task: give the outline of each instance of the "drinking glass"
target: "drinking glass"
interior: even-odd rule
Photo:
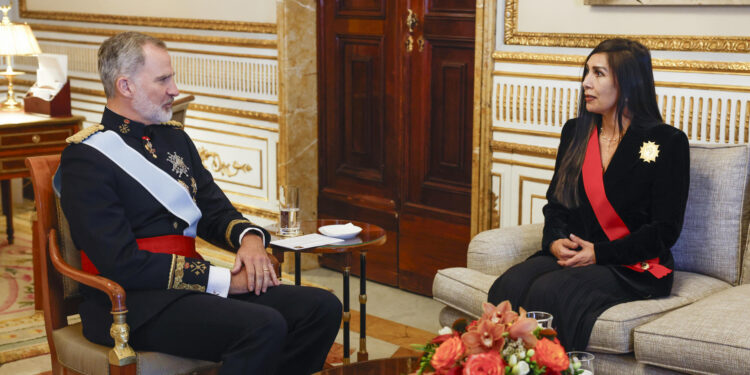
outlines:
[[[581,375],[594,375],[594,369],[593,364],[594,356],[592,353],[580,351],[572,351],[567,353],[569,357],[570,361],[570,369],[572,374],[576,374],[576,370],[582,370]]]
[[[552,314],[546,312],[538,311],[527,311],[527,317],[535,319],[540,327],[544,329],[548,328],[552,329],[552,322],[553,318]]]
[[[283,236],[293,236],[298,235],[300,231],[299,210],[299,189],[297,186],[287,185],[283,185],[279,187],[279,208],[280,212],[279,219],[279,234]]]

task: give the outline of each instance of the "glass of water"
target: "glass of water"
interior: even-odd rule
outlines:
[[[590,375],[594,375],[594,368],[593,366],[594,356],[592,353],[580,351],[572,351],[567,353],[569,357],[570,361],[570,366],[571,374]]]
[[[297,186],[287,185],[283,185],[279,187],[279,205],[280,213],[279,218],[278,233],[283,236],[294,236],[300,234],[299,207],[299,189]]]
[[[548,328],[552,329],[552,322],[553,318],[552,314],[546,312],[538,311],[527,311],[527,317],[535,319],[540,327],[544,329]]]

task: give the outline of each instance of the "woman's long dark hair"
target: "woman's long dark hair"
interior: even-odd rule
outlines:
[[[626,39],[618,38],[603,41],[590,53],[585,62],[581,83],[588,74],[587,64],[592,55],[605,52],[619,94],[616,105],[616,122],[619,133],[623,134],[622,116],[627,116],[632,122],[645,123],[663,123],[657,104],[650,52],[647,48],[638,42]],[[601,127],[602,115],[587,111],[583,87],[579,100],[579,112],[574,135],[560,163],[557,182],[553,194],[556,199],[568,208],[573,208],[579,205],[578,183],[589,137],[594,126]]]

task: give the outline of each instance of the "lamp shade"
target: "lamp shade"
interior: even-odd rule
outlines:
[[[33,55],[41,53],[40,48],[35,38],[29,25],[25,24],[10,24],[0,24],[0,55],[6,55],[10,56],[19,55]]]

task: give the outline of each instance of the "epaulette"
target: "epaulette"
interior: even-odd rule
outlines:
[[[83,129],[78,132],[70,137],[66,138],[66,142],[70,144],[77,144],[81,143],[86,139],[92,135],[104,129],[104,126],[100,124],[96,125],[93,125],[89,127]]]
[[[164,123],[161,123],[161,125],[169,126],[178,129],[183,129],[184,127],[184,126],[181,122],[173,120],[171,120]]]

